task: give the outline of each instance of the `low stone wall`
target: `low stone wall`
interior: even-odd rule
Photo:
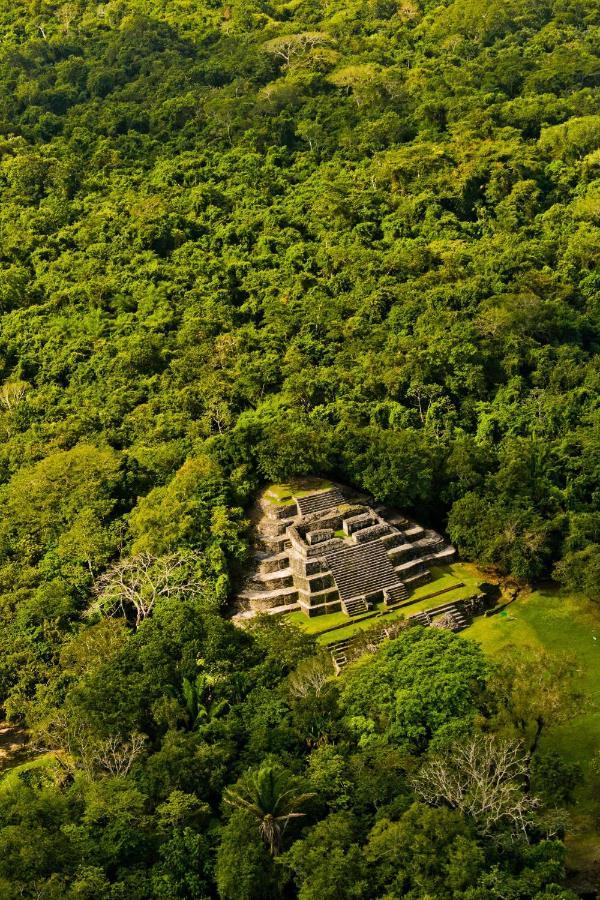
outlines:
[[[266,594],[264,599],[256,597],[248,601],[249,608],[256,612],[262,612],[283,605],[290,605],[298,602],[298,591],[292,591],[283,598]]]

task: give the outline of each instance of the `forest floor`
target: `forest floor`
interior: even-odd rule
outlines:
[[[515,648],[524,653],[541,648],[551,654],[570,654],[579,666],[578,687],[584,695],[579,714],[550,730],[542,739],[542,745],[556,750],[568,760],[578,762],[584,773],[584,782],[576,792],[576,802],[571,812],[566,842],[568,850],[568,866],[574,872],[578,890],[591,892],[600,889],[600,834],[598,830],[600,805],[600,608],[585,598],[572,596],[556,587],[521,593],[515,601],[495,616],[478,618],[461,634],[481,644],[485,653],[499,659],[508,650]]]
[[[0,721],[0,770],[7,768],[23,749],[27,747],[28,737],[26,730],[19,726]]]
[[[20,725],[12,725],[4,721],[0,721],[0,791],[5,790],[9,782],[9,776],[37,765],[38,758],[42,755],[52,759],[54,754],[42,754],[30,744],[29,734],[26,728]]]

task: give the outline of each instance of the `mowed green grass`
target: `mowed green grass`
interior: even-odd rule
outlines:
[[[552,589],[536,591],[510,604],[505,611],[488,618],[478,617],[462,635],[479,643],[486,653],[500,659],[507,649],[516,648],[525,653],[530,648],[543,647],[547,652],[572,655],[579,666],[578,686],[586,697],[580,716],[557,728],[546,739],[582,763],[588,763],[592,750],[600,749],[600,607],[582,598],[576,598],[561,591]]]
[[[579,666],[578,688],[585,694],[580,713],[566,722],[548,731],[542,739],[542,745],[556,750],[569,760],[578,762],[584,771],[585,781],[577,793],[577,799],[567,840],[570,865],[577,869],[600,865],[600,836],[596,824],[600,810],[600,779],[592,764],[595,755],[600,752],[600,608],[584,598],[574,597],[559,589],[544,589],[520,597],[503,612],[489,618],[479,617],[461,635],[479,643],[486,654],[500,661],[507,650],[516,649],[525,654],[532,648],[542,648],[549,653],[570,654]]]

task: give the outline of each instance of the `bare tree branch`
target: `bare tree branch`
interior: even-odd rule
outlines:
[[[453,745],[447,753],[430,757],[413,781],[416,793],[422,800],[432,805],[443,803],[473,818],[484,833],[489,833],[503,823],[509,824],[514,830],[525,834],[533,819],[534,810],[539,806],[539,801],[525,791],[528,768],[528,758],[519,742],[499,739],[492,735],[475,735],[467,740]]]
[[[333,43],[333,38],[325,32],[303,32],[301,33],[285,35],[269,40],[263,46],[263,50],[267,53],[275,56],[282,60],[287,68],[294,57],[303,55],[318,46]]]
[[[202,582],[190,570],[198,559],[196,554],[173,554],[161,557],[156,557],[144,552],[132,557],[125,558],[114,565],[95,582],[94,589],[96,599],[88,611],[88,616],[98,612],[106,616],[123,616],[133,623],[136,628],[150,615],[157,601],[161,598],[199,594],[202,589]]]
[[[302,662],[289,678],[290,693],[295,697],[301,699],[312,695],[319,696],[333,674],[331,665],[328,659],[320,657],[314,657]]]

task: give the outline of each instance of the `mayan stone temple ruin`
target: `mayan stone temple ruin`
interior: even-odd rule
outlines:
[[[456,552],[438,533],[424,528],[396,512],[377,505],[369,498],[338,485],[299,482],[303,487],[290,486],[288,492],[276,486],[266,490],[259,501],[255,525],[255,553],[257,569],[247,581],[239,595],[240,606],[253,612],[300,609],[308,616],[342,611],[351,617],[365,613],[376,603],[382,602],[391,609],[405,602],[415,587],[432,579],[427,563],[437,564],[451,562]]]

